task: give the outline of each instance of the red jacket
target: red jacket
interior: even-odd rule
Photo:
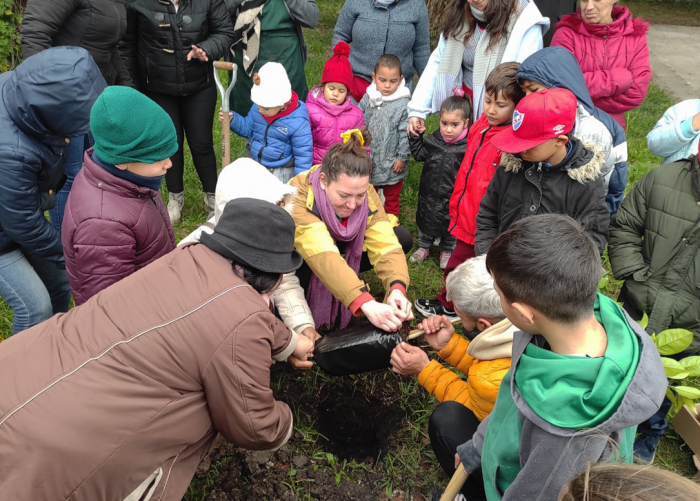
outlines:
[[[62,228],[62,241],[64,249],[66,269],[76,305],[80,305],[99,292],[175,249],[174,233],[164,204],[159,192],[137,185],[113,175],[92,160],[90,148],[84,156],[84,167],[79,172],[74,182],[66,205]]]
[[[610,114],[621,125],[625,127],[624,112],[635,108],[641,104],[646,96],[651,77],[651,73],[646,35],[650,24],[639,18],[634,19],[627,7],[615,6],[612,12],[613,22],[605,25],[588,24],[582,20],[580,11],[563,17],[557,25],[557,29],[552,40],[552,46],[561,46],[569,50],[577,59],[583,71],[587,87],[595,106]]]
[[[491,143],[492,136],[510,127],[510,123],[497,126],[490,126],[484,114],[472,125],[467,138],[467,147],[465,156],[458,172],[453,193],[450,200],[450,233],[458,239],[471,245],[475,242],[474,237],[476,229],[476,218],[481,200],[485,193],[492,177],[500,162],[501,154]]]

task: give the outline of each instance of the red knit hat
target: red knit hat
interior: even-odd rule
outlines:
[[[347,87],[349,93],[354,91],[354,77],[348,57],[350,53],[350,46],[345,42],[340,40],[333,49],[333,55],[325,64],[323,71],[321,83],[322,85],[329,82],[335,82],[343,84]]]

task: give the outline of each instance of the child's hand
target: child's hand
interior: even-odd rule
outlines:
[[[400,173],[404,171],[406,167],[407,162],[402,160],[396,159],[393,165],[393,171],[396,173]]]
[[[222,112],[220,107],[220,110],[218,118],[219,121],[222,122],[224,121],[224,117],[223,110]],[[233,113],[231,112],[229,112],[229,122],[231,121],[233,117]]]
[[[313,367],[312,361],[308,361],[308,357],[313,356],[314,345],[314,341],[305,336],[298,336],[297,345],[293,353],[288,359],[288,361],[293,368],[298,369],[309,369]]]

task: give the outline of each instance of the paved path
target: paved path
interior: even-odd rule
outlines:
[[[676,102],[693,98],[700,98],[700,27],[677,26],[652,24],[647,36],[650,53],[650,60],[653,77],[652,82],[671,94]]]

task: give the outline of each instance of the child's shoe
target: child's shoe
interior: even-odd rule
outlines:
[[[411,262],[421,262],[425,260],[428,256],[429,254],[429,249],[427,248],[419,247],[409,258],[410,263]]]
[[[439,300],[435,299],[417,299],[414,303],[416,310],[426,318],[433,316],[443,315],[452,321],[457,319],[458,317],[454,311],[447,310]]]
[[[440,252],[439,258],[440,268],[444,270],[447,266],[449,260],[451,256],[451,252],[446,252],[442,251],[444,252]]]
[[[184,192],[176,193],[168,192],[168,205],[167,207],[170,220],[172,226],[179,224],[181,218],[181,214],[184,207]]]
[[[215,211],[216,202],[215,201],[215,193],[210,193],[208,192],[204,194],[204,202],[209,212],[212,213]]]
[[[634,445],[634,456],[635,462],[643,464],[649,464],[653,463],[655,456],[661,437],[649,435],[641,433],[635,438]]]

